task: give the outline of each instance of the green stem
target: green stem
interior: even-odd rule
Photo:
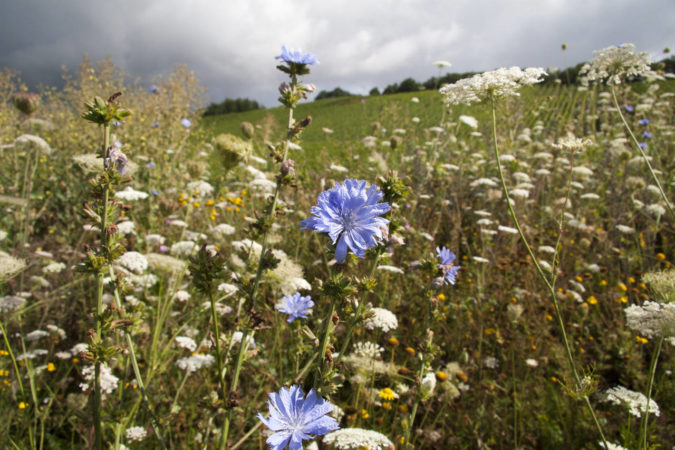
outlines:
[[[127,330],[124,330],[124,334],[133,370],[135,375],[137,386],[141,392],[144,405],[149,413],[152,426],[156,437],[162,449],[166,449],[166,446],[161,434],[157,419],[151,409],[144,383],[138,364],[131,335]],[[117,307],[121,309],[121,302],[117,288],[114,288],[114,298]],[[114,272],[112,266],[109,266],[110,275],[113,280],[117,280]]]
[[[314,388],[318,390],[319,386],[322,384],[324,372],[323,368],[325,356],[331,334],[335,327],[333,324],[332,318],[336,308],[336,303],[334,298],[331,298],[329,313],[327,317],[327,321],[324,328],[324,331],[320,345],[318,355],[319,361],[317,362],[318,368],[318,376],[314,380]]]
[[[517,229],[523,243],[540,277],[545,284],[548,291],[549,291],[556,314],[557,321],[565,348],[569,366],[573,374],[577,389],[581,387],[581,380],[578,374],[562,317],[554,287],[544,273],[542,268],[536,258],[523,232],[512,205],[509,195],[501,165],[499,151],[497,143],[496,114],[495,98],[491,95],[492,127],[494,152],[500,180],[507,204],[509,213]],[[606,448],[609,448],[601,426],[597,418],[593,408],[587,395],[582,395],[597,429]]]
[[[263,266],[263,259],[267,249],[267,245],[269,230],[265,230],[263,237],[262,246],[254,283],[248,303],[248,310],[253,312],[256,296],[262,276]],[[242,338],[237,356],[232,380],[229,391],[231,393],[236,392],[240,372],[244,357],[249,330],[247,328],[242,331]],[[221,436],[220,449],[224,448],[228,437],[233,408],[227,405],[227,414],[223,426],[223,431]],[[294,121],[293,116],[294,108],[289,108],[287,139],[284,146],[284,153],[282,159],[282,163],[286,160],[291,136],[291,131]],[[282,183],[278,180],[276,187],[272,203],[267,213],[268,219],[273,218],[281,189]],[[297,84],[297,80],[293,77],[292,83]]]
[[[647,400],[645,410],[641,422],[640,441],[639,448],[647,450],[649,448],[647,444],[647,439],[649,408],[657,363],[664,339],[664,336],[661,336],[658,341],[657,346],[652,356],[649,373],[649,377],[647,389]]]
[[[640,145],[625,118],[618,103],[614,87],[612,84],[611,91],[614,105],[618,112],[624,125],[637,149],[642,157],[648,168],[652,178],[656,185],[667,208],[673,217],[675,218],[675,212],[664,191],[661,184],[652,167],[648,157]]]
[[[95,434],[95,449],[101,450],[103,446],[101,415],[101,389],[100,384],[101,362],[96,354],[95,367],[94,394],[93,410]],[[97,275],[97,283],[98,285],[96,303],[95,324],[96,329],[95,333],[97,345],[100,345],[102,333],[101,326],[103,288],[104,286],[103,280],[104,275],[101,270]],[[107,223],[109,196],[109,188],[107,183],[104,188],[104,195],[103,204],[101,210],[101,245],[102,249],[107,249],[108,245],[107,230]],[[104,128],[103,155],[105,159],[110,140],[110,125],[105,123]]]
[[[227,402],[227,393],[223,376],[223,368],[220,345],[220,336],[218,322],[218,318],[215,303],[212,292],[209,292],[209,297],[211,309],[211,314],[214,328],[215,340],[216,364],[217,366],[218,382],[223,400],[223,402]],[[222,433],[219,448],[224,449],[226,440],[224,432]],[[225,421],[222,427],[225,427]]]

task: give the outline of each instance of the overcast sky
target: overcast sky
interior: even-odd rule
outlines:
[[[590,59],[594,50],[622,43],[634,43],[638,50],[649,52],[654,59],[662,59],[664,47],[675,47],[675,3],[671,0],[240,0],[128,0],[106,1],[84,0],[0,0],[0,67],[16,68],[31,86],[40,82],[58,86],[62,64],[74,72],[86,52],[95,61],[108,55],[126,71],[147,81],[150,76],[167,74],[177,64],[187,64],[201,80],[214,102],[229,97],[247,97],[275,107],[278,84],[285,78],[274,66],[282,43],[314,53],[320,62],[305,79],[328,91],[338,86],[351,92],[365,94],[374,86],[381,88],[410,76],[422,81],[439,74],[432,62],[445,59],[453,64],[451,71],[483,71],[505,66],[565,67]],[[567,52],[561,52],[562,43],[568,44]]]

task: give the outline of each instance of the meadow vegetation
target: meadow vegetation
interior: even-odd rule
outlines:
[[[585,86],[529,82],[501,98],[490,88],[480,102],[453,105],[453,91],[429,90],[380,96],[355,96],[300,102],[312,89],[309,57],[290,53],[280,63],[280,107],[202,117],[205,90],[186,66],[148,84],[130,79],[110,61],[84,61],[78,73],[68,76],[64,88],[28,93],[16,72],[0,72],[0,418],[0,439],[6,448],[245,448],[313,446],[317,448],[668,448],[675,440],[673,358],[675,324],[674,219],[668,200],[675,198],[675,82],[667,78]]]

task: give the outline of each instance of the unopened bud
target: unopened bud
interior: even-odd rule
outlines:
[[[241,123],[241,128],[242,132],[246,138],[251,139],[254,135],[254,127],[252,123],[245,121]]]
[[[12,99],[14,105],[18,110],[27,115],[32,114],[39,107],[40,103],[40,96],[35,93],[22,92],[18,92],[13,94]]]

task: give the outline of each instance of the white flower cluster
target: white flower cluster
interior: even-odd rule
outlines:
[[[385,332],[398,328],[398,321],[395,314],[384,308],[379,308],[375,307],[370,309],[368,318],[364,322],[366,329],[371,330],[378,328]]]
[[[175,341],[178,346],[191,352],[195,351],[197,349],[197,345],[196,343],[192,338],[184,336],[179,336],[175,338]]]
[[[148,267],[148,261],[145,256],[138,252],[131,251],[123,254],[118,260],[119,264],[123,267],[135,273],[141,273],[145,271]]]
[[[658,75],[652,71],[650,67],[650,58],[646,52],[637,52],[633,44],[628,43],[618,46],[611,46],[601,50],[594,52],[595,56],[592,60],[584,65],[579,73],[582,84],[587,85],[589,81],[605,81],[609,85],[617,85],[627,78],[631,78],[642,76],[649,78],[654,78]]]
[[[24,304],[26,300],[24,298],[16,296],[4,296],[0,298],[0,312],[7,312],[12,311],[17,309]]]
[[[26,267],[26,263],[23,259],[19,259],[12,256],[3,252],[0,252],[0,282],[11,279],[24,269]]]
[[[632,305],[624,310],[628,327],[639,332],[642,335],[649,338],[657,336],[662,336],[667,337],[672,336],[675,331],[675,303],[667,303],[663,304],[656,302],[646,301],[642,306]]]
[[[127,440],[131,442],[137,441],[141,441],[147,436],[147,432],[145,428],[136,426],[127,429],[125,433]]]
[[[641,417],[641,414],[646,411],[647,403],[647,397],[641,393],[629,390],[622,386],[616,386],[616,387],[609,389],[605,392],[606,396],[605,400],[614,404],[619,405],[623,404],[629,408],[629,413],[637,417]],[[659,416],[660,412],[658,405],[652,398],[649,403],[649,413]]]
[[[375,359],[381,356],[381,355],[384,350],[382,347],[372,342],[359,342],[354,345],[354,354],[359,355],[357,356],[368,358]]]
[[[181,370],[185,370],[189,374],[190,374],[204,367],[209,367],[215,362],[215,358],[210,355],[199,354],[188,357],[179,359],[176,363]]]
[[[202,180],[199,180],[188,183],[187,189],[190,193],[194,193],[195,196],[208,196],[214,192],[213,186],[207,182]]]
[[[25,150],[29,151],[33,149],[45,154],[50,154],[52,150],[48,143],[45,140],[38,136],[27,134],[25,134],[20,136],[15,139],[14,143],[17,149]]]
[[[445,97],[446,106],[477,103],[492,97],[513,96],[519,95],[518,91],[521,87],[535,84],[543,81],[542,77],[548,74],[541,68],[527,68],[523,70],[517,67],[501,68],[494,71],[478,74],[470,78],[461,79],[455,83],[443,86],[440,91]]]
[[[114,197],[121,200],[130,201],[134,201],[138,200],[145,199],[149,196],[147,193],[133,189],[130,185],[124,189],[120,191],[115,193]]]
[[[394,444],[384,435],[375,431],[358,428],[344,428],[326,434],[322,441],[326,444],[330,444],[338,449],[351,449],[368,448],[372,450],[379,450],[383,448],[393,447]]]
[[[112,374],[112,370],[107,365],[103,364],[100,367],[100,387],[102,392],[102,396],[105,397],[105,394],[110,394],[117,389],[119,379]],[[95,368],[93,364],[82,369],[82,375],[87,383],[80,383],[80,388],[85,392],[93,382],[95,377]]]

